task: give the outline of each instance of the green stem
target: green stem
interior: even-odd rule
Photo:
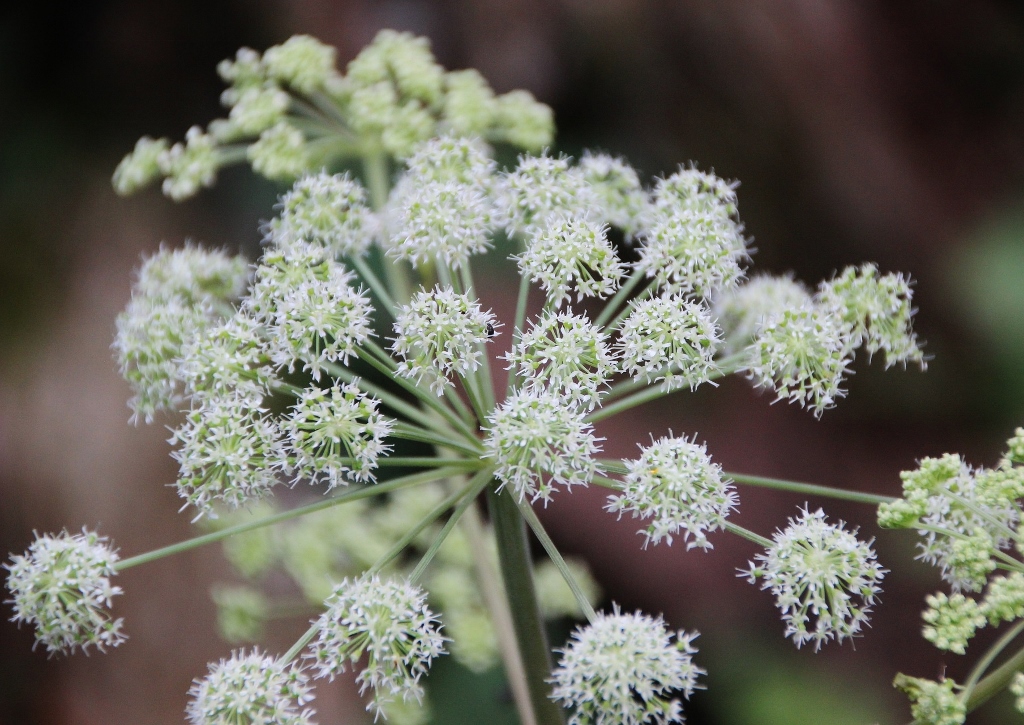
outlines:
[[[388,177],[388,160],[383,150],[375,149],[366,152],[363,157],[365,174],[368,187],[371,204],[375,211],[381,210],[386,204],[390,185]],[[385,254],[381,254],[382,265],[394,300],[400,304],[407,302],[411,297],[409,281],[402,268]]]
[[[379,347],[373,352],[361,349],[358,352],[360,358],[394,381],[398,385],[412,394],[426,406],[442,417],[453,430],[461,432],[466,438],[472,440],[476,439],[474,432],[468,425],[439,400],[437,395],[428,390],[423,389],[412,381],[395,373],[387,363],[380,359],[380,355],[388,356]],[[422,419],[431,420],[421,412]]]
[[[492,470],[487,470],[477,474],[468,486],[454,492],[423,517],[416,525],[411,528],[365,573],[370,576],[377,574],[392,561],[399,556],[414,539],[446,511],[454,506],[475,488],[479,491],[479,479],[483,478],[485,482],[491,478]]]
[[[1016,673],[1024,669],[1024,647],[993,672],[979,681],[973,688],[965,703],[968,712],[973,711],[1005,687]],[[1002,639],[1011,639],[1017,636],[1024,627],[1024,622],[1021,622]]]
[[[726,530],[761,546],[765,548],[770,548],[774,542],[751,531],[745,528],[726,521],[725,526]]]
[[[364,280],[386,309],[392,319],[395,319],[397,307],[394,301],[388,292],[382,281],[374,274],[365,260],[358,256],[350,256],[349,260],[360,276]]]
[[[644,277],[644,273],[635,269],[625,283],[621,285],[615,295],[611,298],[595,321],[594,324],[596,328],[605,325],[614,313],[636,286]]]
[[[428,443],[458,451],[472,457],[478,457],[483,452],[482,448],[469,446],[466,442],[450,438],[426,429],[413,426],[405,423],[398,422],[393,426],[392,435],[397,438]]]
[[[232,536],[316,512],[351,501],[378,495],[410,486],[450,477],[464,471],[461,466],[435,469],[390,480],[384,483],[362,486],[334,497],[266,517],[262,519],[233,526],[122,560],[115,565],[118,572],[132,567],[223,540]]]
[[[564,725],[563,709],[549,698],[550,689],[546,681],[552,669],[548,643],[535,592],[531,558],[526,536],[525,524],[511,492],[506,489],[499,493],[494,486],[488,489],[488,504],[497,543],[499,561],[529,690],[530,698],[538,725]]]
[[[606,326],[605,332],[611,333],[618,329],[630,312],[631,308],[628,303],[622,309]],[[636,303],[650,296],[656,291],[656,287],[653,283],[653,279],[633,298]]]
[[[474,568],[484,601],[493,621],[502,659],[521,725],[536,725],[536,718],[533,712],[526,675],[517,640],[509,604],[490,555],[489,539],[477,507],[468,508],[462,520],[464,531],[469,542]]]
[[[985,654],[978,662],[972,670],[960,696],[965,703],[970,701],[984,672],[988,669],[1001,652],[1024,630],[1024,621],[1021,621],[1003,635]],[[976,706],[982,702],[976,702]]]
[[[597,409],[586,416],[585,421],[589,423],[596,422],[616,414],[650,401],[659,397],[663,397],[667,394],[658,385],[651,387],[629,396],[609,405]]]
[[[294,659],[314,638],[317,634],[319,630],[319,623],[315,622],[293,645],[281,658],[282,662],[287,663]]]
[[[596,618],[596,614],[591,604],[571,571],[552,540],[547,533],[532,507],[524,500],[517,501],[520,512],[529,525],[547,553],[549,557],[559,571],[575,597],[583,613],[589,622],[593,623]]]
[[[435,427],[438,422],[423,411],[387,390],[357,375],[343,366],[333,363],[327,362],[322,364],[323,368],[334,377],[338,378],[348,383],[356,384],[358,388],[364,392],[373,396],[398,413],[425,426]]]
[[[517,300],[514,324],[512,329],[513,341],[513,348],[518,344],[521,338],[525,321],[530,285],[530,278],[524,274],[521,278],[519,291]],[[518,373],[514,367],[509,370],[508,380],[506,388],[506,396],[510,395],[518,380]]]
[[[894,501],[893,497],[856,491],[852,491],[831,487],[749,475],[723,471],[723,475],[738,483],[760,487],[805,494],[812,496],[820,496],[873,505],[877,505]]]
[[[490,480],[493,474],[493,466],[478,472],[465,488],[463,497],[443,527],[408,578],[412,582],[417,581],[449,534],[470,505],[475,501],[477,497]]]

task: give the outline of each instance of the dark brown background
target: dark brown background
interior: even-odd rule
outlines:
[[[555,108],[561,151],[596,147],[628,156],[650,179],[690,160],[740,182],[740,211],[757,246],[756,268],[816,281],[847,264],[875,260],[884,271],[903,270],[917,279],[918,328],[934,358],[926,375],[858,363],[848,399],[818,422],[802,411],[758,395],[741,379],[673,399],[602,431],[609,455],[633,455],[638,431],[697,435],[727,469],[896,494],[899,473],[923,456],[957,450],[979,465],[994,463],[1014,426],[1024,423],[1024,184],[1024,10],[1014,2],[670,1],[644,0],[330,2],[326,0],[84,2],[58,12],[46,3],[18,3],[0,17],[0,551],[23,551],[33,532],[98,526],[127,556],[189,535],[170,482],[175,478],[162,425],[132,429],[109,348],[115,316],[128,299],[131,270],[163,240],[176,245],[188,237],[253,253],[278,189],[242,170],[228,171],[215,189],[179,206],[152,192],[124,201],[110,191],[109,174],[140,134],[179,136],[220,113],[215,63],[244,44],[260,49],[307,31],[336,46],[344,63],[385,26],[427,34],[447,68],[478,67],[498,91],[526,87]],[[663,613],[674,626],[699,630],[707,686],[686,708],[692,723],[902,722],[910,719],[903,699],[888,686],[895,672],[963,678],[972,657],[940,656],[919,635],[922,597],[937,586],[936,573],[914,561],[911,537],[877,530],[869,508],[814,501],[873,536],[890,574],[872,629],[856,643],[798,652],[785,640],[770,597],[734,577],[754,552],[747,543],[719,535],[710,554],[659,547],[643,553],[632,522],[615,523],[600,510],[604,495],[594,489],[560,496],[542,515],[564,550],[588,556],[609,596],[625,607]],[[117,612],[127,618],[128,644],[110,654],[49,659],[31,650],[32,634],[5,623],[0,629],[0,723],[180,723],[189,681],[230,648],[216,639],[207,587],[228,570],[213,548],[123,574]],[[805,499],[743,489],[738,523],[768,535]],[[361,721],[360,709],[338,685],[319,697],[322,723]],[[304,625],[300,621],[274,632],[266,646],[283,650]],[[1006,699],[970,721],[1001,722]]]

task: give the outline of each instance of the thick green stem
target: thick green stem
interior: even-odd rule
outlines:
[[[514,322],[512,332],[513,338],[512,342],[513,348],[518,344],[523,332],[525,321],[530,285],[530,278],[524,274],[521,279],[517,302]],[[518,373],[516,367],[511,367],[509,372],[506,389],[506,397],[511,395],[512,391],[518,382]]]
[[[753,532],[745,528],[732,523],[726,522],[725,525],[726,530],[765,548],[769,548],[774,545],[772,541]]]
[[[535,591],[531,558],[527,541],[525,524],[511,492],[506,489],[499,492],[493,487],[488,489],[488,500],[490,515],[496,538],[500,565],[532,704],[538,725],[564,725],[563,709],[549,698],[550,688],[547,681],[552,669],[549,647]]]
[[[388,158],[382,150],[371,150],[364,155],[364,170],[368,187],[371,204],[374,210],[378,211],[383,208],[387,201],[390,185],[388,175]],[[400,265],[382,254],[382,265],[394,300],[399,304],[404,304],[412,297],[408,279]]]
[[[965,705],[969,713],[976,709],[993,696],[1005,688],[1014,675],[1024,669],[1024,647],[993,672],[979,681],[970,692]],[[1024,623],[1020,623],[1012,630],[1008,634],[1004,639],[1012,639],[1019,635]]]

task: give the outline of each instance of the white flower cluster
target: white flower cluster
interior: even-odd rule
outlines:
[[[364,693],[368,689],[373,690],[373,699],[366,709],[378,711],[394,700],[419,701],[424,694],[419,679],[425,675],[434,659],[444,653],[444,638],[440,633],[437,618],[427,606],[425,592],[405,581],[380,579],[377,575],[364,575],[354,580],[342,580],[326,602],[327,609],[317,623],[318,635],[311,647],[310,662],[318,677],[334,677],[349,667],[366,662],[356,679]]]
[[[233,652],[230,658],[210,665],[207,677],[194,682],[189,692],[190,700],[186,709],[186,716],[191,725],[236,725],[241,723],[267,725],[313,725],[314,710],[303,706],[313,700],[312,690],[301,668],[254,650],[247,655],[244,650]]]
[[[870,542],[860,542],[853,532],[846,531],[841,520],[838,525],[827,523],[822,509],[812,512],[805,508],[797,519],[791,519],[786,529],[775,533],[773,545],[762,554],[757,554],[748,571],[739,572],[753,584],[761,580],[761,588],[772,591],[786,626],[786,633],[798,647],[812,640],[816,650],[831,638],[841,642],[848,637],[857,636],[865,623],[880,589],[879,585],[886,571],[878,563]]]
[[[376,219],[366,204],[366,193],[362,185],[345,174],[332,174],[322,173],[301,177],[281,199],[281,213],[271,224],[271,241],[287,255],[290,246],[299,243],[313,243],[329,251],[332,256],[361,256],[365,254],[376,232]]]
[[[622,369],[636,379],[645,378],[648,382],[661,381],[663,391],[668,392],[686,386],[692,389],[707,381],[718,370],[714,358],[720,338],[720,333],[707,308],[700,302],[690,302],[678,296],[663,296],[631,303],[631,312],[622,324],[618,343]]]
[[[265,330],[269,359],[277,366],[293,369],[300,365],[318,380],[326,363],[344,363],[371,334],[370,319],[372,308],[367,294],[353,286],[354,275],[338,262],[311,247],[286,252],[268,248],[256,272],[256,279],[250,294],[243,302],[243,307]]]
[[[163,178],[163,193],[180,202],[214,183],[220,167],[246,158],[257,172],[271,179],[290,180],[323,167],[331,159],[357,156],[365,148],[378,149],[397,158],[407,158],[422,142],[444,133],[483,138],[536,152],[551,143],[554,128],[551,110],[526,91],[514,91],[497,97],[477,71],[445,72],[432,55],[427,39],[385,29],[349,64],[345,76],[337,72],[335,50],[310,36],[297,35],[261,54],[246,47],[217,67],[228,87],[220,99],[230,109],[227,118],[214,119],[205,130],[197,125],[189,129],[183,144],[144,137],[120,163],[113,177],[114,188],[124,196]]]
[[[525,379],[525,388],[548,389],[561,396],[567,405],[577,405],[591,411],[599,401],[601,393],[617,370],[617,360],[607,341],[607,335],[585,317],[566,312],[548,312],[535,322],[519,339],[507,356],[509,367]]]
[[[24,555],[16,555],[3,567],[8,570],[7,587],[14,597],[9,601],[14,607],[13,621],[34,626],[37,642],[44,645],[48,653],[71,653],[80,647],[85,653],[93,645],[102,652],[107,647],[116,647],[127,639],[122,630],[123,619],[111,619],[109,612],[113,597],[122,593],[120,587],[110,585],[110,577],[116,574],[117,552],[107,544],[108,539],[85,529],[79,534],[38,535]]]
[[[649,525],[640,531],[646,537],[644,546],[664,540],[671,546],[674,536],[681,531],[688,550],[697,547],[704,549],[714,548],[707,538],[707,533],[723,528],[727,517],[739,502],[733,483],[723,477],[720,466],[712,462],[706,451],[706,446],[684,438],[664,437],[642,448],[640,459],[626,461],[627,471],[620,495],[610,497],[605,509],[620,514],[630,511],[635,518],[651,519]]]
[[[514,495],[521,500],[528,496],[533,502],[540,498],[547,503],[557,485],[586,485],[600,469],[594,457],[600,451],[599,440],[593,433],[591,425],[584,420],[583,411],[567,406],[556,392],[543,389],[521,389],[512,394],[488,419],[485,456],[493,458],[497,465],[495,475],[503,486],[511,486]]]
[[[492,313],[483,311],[478,303],[466,295],[457,293],[452,288],[438,288],[431,291],[423,290],[397,312],[394,328],[396,335],[391,349],[401,359],[397,368],[398,374],[426,383],[438,395],[442,395],[445,388],[452,385],[450,375],[468,376],[484,363],[481,343],[487,341],[495,334],[497,323]]]
[[[916,362],[924,369],[926,362],[913,330],[910,281],[897,274],[880,275],[876,267],[871,264],[848,268],[834,279],[822,283],[813,297],[803,286],[789,278],[757,277],[741,287],[725,291],[715,298],[715,311],[725,331],[725,352],[746,357],[745,368],[757,386],[776,390],[778,400],[787,399],[809,408],[818,416],[846,394],[842,384],[857,349],[863,346],[870,356],[882,350],[888,367],[896,363]]]
[[[679,694],[688,699],[698,686],[697,678],[705,672],[691,661],[697,650],[692,643],[698,633],[669,632],[661,618],[653,618],[641,613],[621,614],[616,607],[612,614],[600,613],[591,624],[574,631],[553,674],[553,697],[574,710],[569,725],[636,725],[678,723],[684,722],[681,704],[674,696]]]
[[[377,411],[377,401],[369,397],[353,383],[342,387],[334,386],[330,391],[314,388],[305,390],[292,411],[280,426],[294,456],[287,465],[294,472],[296,480],[303,478],[327,481],[329,489],[346,482],[346,476],[361,482],[372,481],[378,458],[390,452],[391,446],[383,442],[391,433],[393,423]]]
[[[133,396],[129,403],[135,420],[142,418],[151,423],[157,411],[177,411],[186,401],[185,376],[181,362],[183,350],[190,341],[201,338],[224,317],[223,309],[239,299],[244,292],[248,277],[248,266],[244,259],[190,245],[176,250],[163,249],[145,261],[138,275],[131,301],[117,319],[117,331],[113,345],[123,375],[132,387]]]

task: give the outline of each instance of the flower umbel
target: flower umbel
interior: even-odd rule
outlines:
[[[407,581],[382,580],[378,575],[364,575],[356,579],[341,581],[326,602],[327,609],[318,621],[318,634],[309,656],[317,677],[333,677],[366,658],[366,666],[356,677],[362,692],[372,688],[374,697],[366,709],[379,710],[392,700],[421,701],[424,691],[418,680],[426,674],[433,659],[444,653],[444,637],[440,634],[438,619],[427,606],[425,592]]]
[[[313,699],[312,689],[308,684],[308,678],[297,665],[292,665],[254,649],[249,655],[243,650],[233,652],[231,658],[209,665],[209,674],[201,680],[195,680],[189,692],[190,700],[186,709],[187,719],[194,725],[313,725],[314,710],[302,707]]]
[[[295,471],[295,477],[327,482],[329,488],[347,484],[347,478],[365,482],[373,480],[378,457],[389,453],[391,446],[384,443],[392,428],[393,423],[378,412],[377,401],[369,397],[353,383],[342,387],[334,386],[330,391],[317,388],[306,389],[291,413],[282,424],[282,430],[295,459],[289,459],[289,467]]]
[[[11,621],[30,623],[35,629],[37,642],[43,644],[49,653],[59,652],[70,654],[80,647],[86,653],[91,645],[102,651],[107,647],[116,647],[127,638],[122,631],[123,619],[112,620],[108,612],[114,596],[121,594],[120,587],[110,585],[110,579],[116,572],[117,552],[107,544],[108,539],[84,528],[80,534],[38,535],[25,554],[15,556],[3,567],[8,570],[7,587],[13,597],[10,601],[15,611]]]
[[[569,725],[632,725],[682,723],[684,719],[679,700],[671,696],[677,692],[687,699],[697,687],[697,677],[705,672],[691,662],[696,649],[692,644],[698,633],[669,632],[661,618],[653,618],[641,613],[621,614],[616,607],[612,614],[599,613],[593,623],[574,632],[552,677],[553,689],[552,696],[574,710]]]
[[[761,589],[771,589],[786,624],[786,636],[790,636],[798,647],[812,640],[817,651],[823,643],[835,638],[839,641],[859,634],[880,591],[879,585],[886,571],[878,563],[870,542],[859,541],[853,532],[846,531],[841,520],[838,525],[827,523],[821,508],[812,513],[805,507],[797,519],[791,519],[786,530],[775,532],[773,545],[764,553],[755,556],[757,563],[751,562],[749,571],[740,571],[752,584],[761,581]]]
[[[402,359],[397,368],[398,374],[421,381],[426,381],[434,393],[441,396],[445,388],[452,385],[449,376],[454,374],[466,376],[477,370],[483,362],[483,351],[479,344],[488,341],[493,334],[497,323],[493,313],[482,310],[478,302],[449,288],[438,287],[431,291],[422,290],[405,306],[398,311],[394,325],[396,336],[391,349]]]
[[[515,496],[521,500],[528,495],[532,501],[550,499],[556,485],[586,485],[600,468],[593,457],[600,449],[591,425],[584,421],[583,413],[565,405],[560,395],[547,390],[522,389],[514,393],[489,417],[485,444],[487,457],[493,458],[497,465],[495,475],[504,485],[510,485]]]
[[[627,471],[620,495],[610,497],[605,508],[612,512],[632,512],[634,518],[650,519],[649,526],[639,531],[645,535],[644,546],[664,540],[671,546],[674,535],[682,531],[687,550],[697,547],[704,549],[714,548],[707,538],[708,533],[724,527],[726,518],[739,502],[732,482],[723,478],[720,466],[712,462],[706,451],[706,446],[684,438],[664,437],[642,450],[640,459],[626,461]]]

